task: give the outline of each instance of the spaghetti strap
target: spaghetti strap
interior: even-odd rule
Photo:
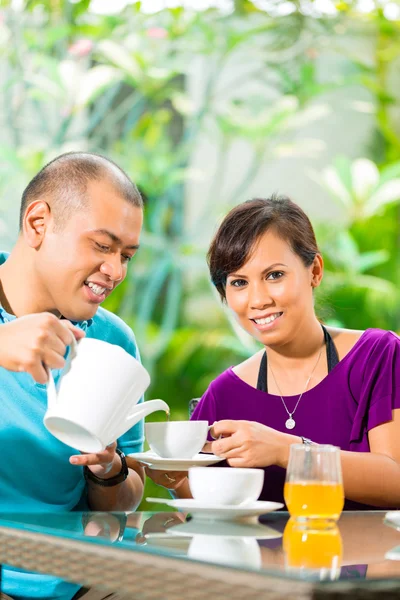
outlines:
[[[257,388],[257,389],[262,391],[267,392],[267,359],[266,350],[263,354],[261,361],[258,375]]]
[[[321,324],[324,334],[325,346],[326,344],[328,373],[330,373],[333,369],[339,362],[337,350],[331,336],[325,327]],[[266,350],[263,354],[260,364],[258,375],[257,384],[257,390],[268,392],[267,371],[267,355]]]

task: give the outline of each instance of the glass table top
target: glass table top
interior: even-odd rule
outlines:
[[[136,552],[154,553],[158,555],[178,557],[185,561],[202,561],[232,568],[248,570],[284,578],[323,582],[357,579],[391,579],[400,577],[400,516],[398,530],[395,523],[385,522],[385,511],[343,513],[337,525],[329,528],[308,528],[294,524],[284,512],[269,513],[256,520],[231,522],[223,521],[209,521],[193,518],[182,513],[163,512],[101,513],[4,513],[0,515],[0,527],[12,528],[108,546],[111,553],[114,547]]]

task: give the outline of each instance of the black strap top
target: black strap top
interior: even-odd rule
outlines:
[[[324,326],[321,324],[324,334],[324,338],[327,351],[327,357],[328,373],[339,363],[339,359],[337,351],[331,336]],[[268,392],[267,373],[267,354],[268,353],[264,352],[260,365],[259,373],[258,374],[257,389],[261,391]]]

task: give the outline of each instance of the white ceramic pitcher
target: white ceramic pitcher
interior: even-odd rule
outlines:
[[[144,367],[121,347],[96,339],[84,338],[78,342],[73,342],[67,364],[56,387],[51,371],[48,370],[49,378],[47,386],[48,408],[44,418],[44,425],[57,439],[82,452],[95,453],[103,450],[143,418],[154,411],[163,410],[169,413],[169,406],[163,400],[152,400],[135,406],[150,383],[150,376]]]

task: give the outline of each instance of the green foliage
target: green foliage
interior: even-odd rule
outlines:
[[[292,13],[278,17],[279,0],[271,0],[265,10],[249,0],[235,2],[235,12],[227,15],[214,10],[196,12],[177,8],[144,15],[138,2],[119,14],[101,16],[90,12],[90,0],[26,0],[24,12],[18,13],[5,0],[0,15],[0,58],[7,67],[2,74],[3,137],[0,153],[0,232],[5,245],[10,245],[16,230],[16,209],[23,186],[46,161],[65,150],[86,149],[105,153],[115,159],[137,182],[147,203],[141,250],[125,282],[108,298],[107,307],[120,315],[134,328],[146,366],[151,370],[153,384],[147,397],[163,397],[172,407],[172,418],[186,418],[189,398],[201,396],[210,381],[231,364],[239,362],[256,350],[256,344],[243,333],[221,306],[209,281],[204,255],[217,222],[230,207],[245,199],[257,173],[271,161],[284,157],[315,159],[323,146],[320,140],[305,135],[307,125],[322,131],[330,113],[326,95],[360,86],[369,93],[374,122],[370,137],[358,151],[359,158],[341,156],[317,171],[308,168],[308,173],[338,205],[341,217],[334,223],[314,223],[326,266],[324,285],[317,298],[319,314],[328,322],[355,328],[380,327],[400,330],[399,301],[400,251],[399,245],[400,157],[398,74],[396,66],[400,53],[400,21],[389,21],[378,1],[369,15],[359,11],[357,2],[338,2],[336,15],[321,15],[313,2],[295,1]],[[190,162],[205,134],[209,135],[217,154],[214,164],[201,174],[193,169]],[[227,180],[231,146],[240,143],[248,149],[249,159],[239,166],[235,183]],[[318,58],[329,48],[343,60],[337,74],[322,73]],[[189,190],[207,178],[213,182],[193,218]],[[195,95],[189,93],[194,71],[201,74],[201,92]],[[371,52],[361,53],[355,49],[360,38],[367,40]],[[359,102],[359,111],[365,110],[365,102]],[[11,209],[15,221],[7,221]]]

